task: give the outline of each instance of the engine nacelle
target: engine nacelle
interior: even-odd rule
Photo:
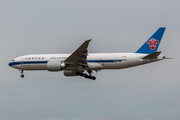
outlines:
[[[59,60],[51,60],[47,62],[47,67],[48,71],[53,71],[51,72],[56,71],[60,71],[64,69],[65,67],[65,63]]]
[[[76,73],[78,71],[74,70],[64,70],[64,75],[67,76],[77,76]]]

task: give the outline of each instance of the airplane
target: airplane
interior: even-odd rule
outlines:
[[[88,50],[87,50],[89,43],[92,40],[87,40],[78,48],[71,54],[38,54],[26,55],[18,57],[12,60],[9,64],[10,67],[20,70],[22,79],[24,76],[23,71],[26,70],[47,70],[51,72],[62,71],[63,71],[65,76],[79,76],[93,80],[97,79],[96,78],[96,77],[92,75],[92,71],[97,71],[95,72],[105,69],[122,69],[141,65],[166,59],[165,55],[160,55],[161,52],[157,50],[160,44],[163,35],[166,28],[164,27],[160,27],[139,49],[134,53],[88,53]]]

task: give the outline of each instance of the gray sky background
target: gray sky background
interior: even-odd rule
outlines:
[[[180,0],[88,0],[31,0],[27,1],[23,0],[0,0],[0,54],[1,58],[0,65],[0,119],[3,120],[167,120],[171,119],[176,120],[180,120],[180,73],[179,55],[180,35]],[[97,78],[96,82],[79,77],[65,77],[62,72],[53,73],[46,71],[25,71],[25,78],[21,80],[19,71],[9,67],[8,64],[12,59],[19,56],[28,54],[63,53],[71,53],[86,40],[91,38],[92,40],[89,46],[89,52],[105,52],[135,52],[160,26],[167,27],[160,46],[159,50],[168,57],[173,57],[173,59],[121,70],[105,70],[94,74]]]

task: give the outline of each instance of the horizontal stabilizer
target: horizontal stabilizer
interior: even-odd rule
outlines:
[[[160,54],[162,52],[158,51],[160,52],[154,52],[142,58],[143,59],[150,59],[157,58]]]

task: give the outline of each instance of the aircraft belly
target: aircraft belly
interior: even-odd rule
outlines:
[[[11,66],[16,69],[21,69],[21,65],[17,65],[15,66]]]
[[[128,61],[128,67],[132,67],[143,64],[143,60],[141,59],[135,59],[137,60],[132,59]]]
[[[115,63],[104,63],[104,69],[119,69],[123,68],[128,67],[128,63],[126,62],[119,62]]]

